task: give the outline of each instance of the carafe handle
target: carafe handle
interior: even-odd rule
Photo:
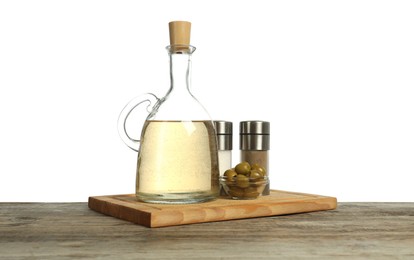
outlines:
[[[120,114],[118,118],[118,132],[123,142],[130,148],[135,151],[139,151],[140,144],[140,140],[134,139],[129,136],[126,127],[126,122],[130,114],[135,108],[144,103],[148,103],[147,108],[146,107],[148,113],[152,113],[157,106],[160,100],[154,94],[150,93],[146,93],[136,97],[131,100],[123,109]]]

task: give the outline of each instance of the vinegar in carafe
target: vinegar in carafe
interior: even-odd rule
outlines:
[[[210,116],[191,91],[191,58],[196,48],[190,44],[191,23],[186,21],[174,21],[169,23],[170,45],[166,47],[169,56],[170,74],[170,87],[163,97],[159,98],[154,94],[146,93],[131,100],[122,111],[118,120],[118,130],[123,141],[132,149],[138,152],[138,156],[136,176],[136,196],[139,201],[152,203],[179,204],[198,203],[216,199],[219,194],[219,173],[218,150],[215,129]],[[148,114],[141,132],[140,140],[133,139],[127,132],[126,121],[132,111],[136,108],[146,105]]]
[[[187,203],[207,201],[216,197],[219,189],[218,180],[218,176],[212,174],[212,172],[218,172],[217,152],[215,131],[212,122],[208,120],[204,121],[169,121],[147,120],[143,128],[141,138],[141,146],[137,166],[137,175],[136,184],[137,197],[147,202],[166,203],[170,203],[186,201]]]

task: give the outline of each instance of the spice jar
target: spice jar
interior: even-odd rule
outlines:
[[[226,170],[231,168],[232,160],[232,122],[226,121],[214,121],[217,139],[218,154],[219,166],[219,175],[222,176]],[[222,186],[220,186],[220,195],[226,195],[225,191],[224,191]]]
[[[266,168],[267,175],[269,179],[269,159],[270,139],[270,123],[266,121],[241,121],[240,124],[240,139],[241,161],[245,161],[252,165],[256,163]],[[270,180],[262,194],[263,195],[270,195]]]
[[[219,172],[221,177],[226,170],[231,168],[232,158],[231,159],[232,147],[232,122],[226,121],[214,121],[214,123],[216,131],[218,148],[219,166]]]

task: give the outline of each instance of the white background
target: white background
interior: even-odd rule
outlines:
[[[414,1],[125,1],[72,1],[0,1],[0,201],[86,201],[88,196],[133,193],[135,184],[136,153],[125,146],[119,138],[116,125],[119,112],[130,99],[141,93],[150,92],[162,96],[168,88],[168,56],[164,48],[168,43],[168,22],[172,20],[188,20],[192,22],[192,44],[198,48],[193,57],[193,92],[209,111],[213,119],[229,120],[235,123],[233,162],[238,161],[238,122],[242,120],[265,120],[271,122],[271,170],[272,188],[334,196],[340,201],[414,201],[413,177],[414,169]]]

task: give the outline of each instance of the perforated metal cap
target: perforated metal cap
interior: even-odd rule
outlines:
[[[232,150],[232,122],[226,121],[214,121],[215,128],[217,136],[218,148],[218,150]]]
[[[266,121],[241,121],[240,124],[240,150],[270,150],[270,123]]]

